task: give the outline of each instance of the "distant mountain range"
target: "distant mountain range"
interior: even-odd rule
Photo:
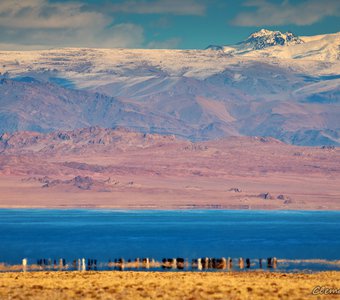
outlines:
[[[289,143],[300,145],[340,145],[340,33],[310,37],[298,37],[293,34],[263,29],[251,35],[243,42],[229,46],[210,46],[205,50],[80,49],[56,49],[36,51],[0,51],[0,132],[13,132],[23,130],[46,132],[57,130],[67,130],[98,125],[107,128],[126,127],[145,133],[172,134],[189,140],[206,140],[229,136],[270,136]]]

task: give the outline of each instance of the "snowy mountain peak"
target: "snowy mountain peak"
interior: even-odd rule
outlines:
[[[252,37],[256,37],[269,35],[280,31],[271,31],[266,29],[262,29],[260,30],[255,32],[250,35],[249,38]]]
[[[279,31],[271,31],[266,29],[262,29],[253,33],[244,41],[238,44],[239,45],[246,49],[259,50],[269,47],[281,45],[282,46],[301,44],[305,42],[297,36],[290,32],[283,33]]]

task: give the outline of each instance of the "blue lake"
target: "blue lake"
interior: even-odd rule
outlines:
[[[141,210],[136,211],[96,210],[81,209],[77,210],[13,209],[0,209],[0,261],[13,264],[20,263],[24,257],[34,261],[38,258],[65,258],[69,260],[82,257],[91,257],[102,261],[122,257],[126,258],[150,257],[160,260],[164,257],[182,257],[190,259],[200,257],[239,257],[260,258],[273,257],[289,259],[322,259],[333,260],[340,259],[340,212],[264,211],[188,210],[161,211]]]

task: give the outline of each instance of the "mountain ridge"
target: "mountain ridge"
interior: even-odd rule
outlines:
[[[276,45],[258,50],[238,52],[232,52],[227,49],[209,50],[145,50],[123,49],[60,49],[33,51],[0,51],[1,80],[0,89],[0,131],[34,130],[44,132],[67,130],[96,125],[107,128],[120,126],[148,133],[172,134],[193,141],[214,139],[227,136],[271,136],[285,142],[301,145],[340,145],[340,96],[340,66],[339,55],[340,33],[307,38],[301,37],[304,43],[295,42],[286,46]],[[268,32],[263,32],[263,36],[267,36]]]

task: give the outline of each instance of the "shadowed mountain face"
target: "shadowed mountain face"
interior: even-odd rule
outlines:
[[[160,112],[155,113],[147,111],[142,107],[135,104],[128,103],[124,103],[112,97],[97,93],[79,90],[73,90],[64,88],[54,84],[36,81],[25,82],[6,79],[0,81],[0,101],[1,105],[0,114],[0,131],[5,131],[14,132],[20,130],[24,130],[42,132],[49,132],[58,129],[65,129],[80,128],[93,125],[97,125],[109,128],[120,126],[124,126],[138,130],[148,132],[153,130],[168,133],[168,128],[179,128],[184,127],[181,121],[164,115]],[[186,132],[185,127],[182,132]]]
[[[13,132],[19,130],[46,132],[62,129],[67,130],[98,125],[105,128],[126,127],[145,133],[173,134],[191,140],[207,140],[228,136],[270,136],[292,144],[303,145],[340,145],[340,100],[339,61],[333,51],[339,43],[339,34],[312,38],[300,38],[287,33],[263,31],[250,36],[251,41],[265,43],[265,47],[256,47],[244,54],[223,51],[223,47],[206,50],[144,50],[66,49],[26,52],[0,52],[0,63],[4,75],[0,83],[0,132]]]

